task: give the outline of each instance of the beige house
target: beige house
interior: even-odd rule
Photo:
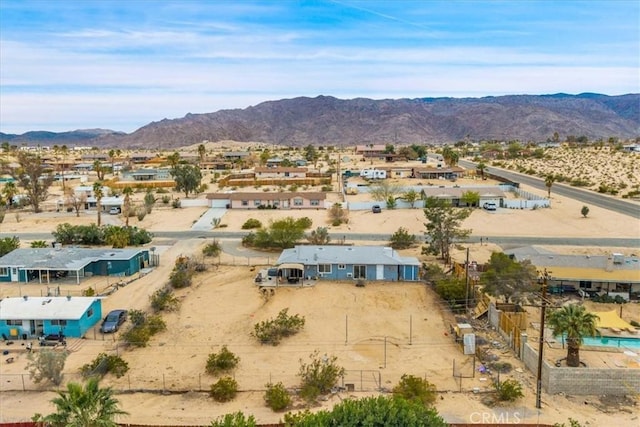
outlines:
[[[305,178],[307,174],[307,168],[289,167],[256,167],[254,171],[256,179],[268,179],[291,178]]]
[[[207,196],[210,207],[224,207],[230,209],[265,209],[269,208],[282,209],[325,209],[326,192],[235,192],[233,193],[212,193]]]

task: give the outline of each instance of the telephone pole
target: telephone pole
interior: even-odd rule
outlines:
[[[536,401],[536,408],[541,409],[542,377],[542,370],[543,358],[545,318],[547,301],[546,300],[548,273],[545,269],[543,273],[542,282],[542,300],[541,309],[540,326],[539,351],[538,355],[537,378]]]

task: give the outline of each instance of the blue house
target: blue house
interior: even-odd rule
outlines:
[[[82,278],[96,275],[105,276],[128,276],[136,273],[149,265],[149,249],[75,248],[68,248],[56,247],[54,248],[18,248],[0,258],[0,282],[28,282],[49,283],[62,279],[79,284]]]
[[[303,277],[314,277],[333,280],[363,279],[373,281],[419,281],[420,261],[414,257],[403,257],[390,247],[377,246],[303,245],[283,251],[276,264],[282,269],[294,271],[298,268],[303,269]]]
[[[90,329],[102,319],[101,299],[93,297],[32,297],[24,296],[6,298],[0,301],[0,332],[2,336],[11,339],[32,339],[42,335],[63,333],[66,337],[82,337]]]

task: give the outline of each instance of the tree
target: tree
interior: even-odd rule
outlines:
[[[118,425],[115,420],[118,416],[129,414],[120,409],[118,400],[114,398],[114,394],[111,388],[100,388],[98,378],[90,378],[83,387],[81,384],[71,382],[67,384],[67,391],[58,392],[58,396],[51,401],[56,407],[56,412],[36,420],[36,421],[48,423],[53,427],[117,427]]]
[[[445,146],[442,151],[442,154],[444,162],[449,166],[454,166],[458,163],[459,157],[459,156],[458,152],[454,150],[449,146]]]
[[[589,213],[590,210],[588,206],[584,205],[581,209],[581,213],[584,218],[586,218]]]
[[[598,332],[596,328],[598,316],[593,313],[587,312],[585,307],[577,304],[570,304],[551,312],[548,318],[548,323],[552,327],[554,336],[564,336],[567,344],[567,366],[572,367],[576,367],[580,366],[579,350],[585,336],[596,336]]]
[[[393,389],[393,393],[395,396],[399,396],[407,400],[422,404],[425,406],[430,406],[435,402],[436,396],[436,387],[425,379],[411,375],[403,374],[400,381]]]
[[[512,259],[506,254],[498,252],[493,252],[486,267],[486,272],[481,274],[480,281],[483,286],[485,292],[496,297],[503,297],[505,302],[517,302],[526,301],[530,293],[538,289],[537,280],[538,275],[536,270],[529,260],[518,262]]]
[[[479,205],[480,200],[480,196],[479,192],[471,191],[464,191],[461,197],[461,201],[465,203],[468,206],[474,207]]]
[[[7,200],[7,203],[10,210],[13,206],[14,202],[14,197],[18,194],[18,190],[14,182],[7,182],[4,186],[2,193]]]
[[[395,146],[392,144],[386,144],[385,146],[384,153],[387,154],[394,154],[395,152]]]
[[[45,167],[40,156],[31,154],[24,152],[18,152],[17,159],[19,167],[11,171],[12,176],[27,195],[30,204],[32,205],[34,213],[41,212],[40,204],[46,200],[48,194],[48,190],[54,179],[50,169]]]
[[[203,162],[205,158],[206,154],[206,149],[205,145],[201,144],[200,143],[197,150],[200,161],[201,162]]]
[[[93,163],[93,169],[96,173],[97,177],[97,180],[100,181],[104,180],[106,172],[106,167],[104,167],[100,161],[101,160],[95,160]]]
[[[156,200],[155,199],[151,190],[149,189],[145,195],[144,198],[144,204],[145,210],[147,214],[150,214],[154,205]]]
[[[304,148],[304,156],[307,161],[313,163],[315,169],[318,159],[319,161],[320,155],[316,149],[311,143]]]
[[[115,156],[116,154],[115,149],[110,149],[112,150],[109,150],[108,154],[111,164],[111,173],[114,174],[115,174],[115,169],[114,165],[115,161]]]
[[[415,245],[417,241],[416,236],[410,234],[406,228],[401,227],[390,237],[390,241],[389,245],[394,249],[406,249],[411,247]]]
[[[56,386],[62,384],[64,364],[69,353],[65,350],[61,351],[43,348],[43,349],[37,352],[32,352],[28,354],[28,361],[26,369],[29,371],[30,377],[35,383],[39,383],[44,380],[48,380]]]
[[[438,414],[436,410],[413,401],[409,401],[400,397],[379,396],[375,397],[367,397],[360,399],[346,399],[335,405],[331,411],[323,410],[313,413],[306,411],[295,414],[289,413],[285,414],[284,421],[285,427],[347,426],[399,426],[422,427],[444,427],[448,425]]]
[[[101,223],[101,215],[102,209],[101,202],[104,195],[102,183],[100,181],[96,181],[93,186],[93,190],[94,196],[96,200],[97,220],[97,226],[100,227]]]
[[[1,257],[16,249],[20,247],[20,239],[16,236],[10,237],[0,238],[0,257]]]
[[[128,227],[129,225],[129,219],[130,213],[132,209],[131,200],[131,195],[133,194],[133,190],[130,186],[126,186],[123,190],[124,197],[122,214],[124,215],[125,219],[125,226]]]
[[[72,208],[76,212],[76,216],[79,217],[80,215],[80,211],[85,205],[87,197],[84,192],[78,194],[73,191],[70,187],[67,191],[66,204]]]
[[[419,200],[421,199],[421,194],[413,189],[414,188],[411,188],[402,195],[401,197],[405,202],[410,203],[412,209],[415,208],[415,203]]]
[[[427,246],[423,248],[423,253],[430,253],[440,255],[442,259],[448,262],[450,258],[450,247],[455,240],[465,238],[471,233],[471,229],[464,229],[460,228],[461,222],[470,216],[472,210],[464,208],[454,208],[448,200],[431,197],[425,199],[425,206],[424,213],[426,218],[429,222],[425,224],[426,230],[425,235],[427,242]]]
[[[195,192],[200,185],[202,179],[202,175],[200,170],[196,165],[180,164],[172,168],[170,172],[176,183],[176,190],[185,192],[185,197],[188,197],[189,193]]]
[[[483,180],[485,179],[485,172],[487,168],[486,164],[482,161],[477,164],[476,168],[480,175]]]
[[[285,249],[293,247],[295,243],[304,237],[304,230],[310,226],[302,221],[294,219],[293,217],[287,217],[283,219],[271,222],[268,228],[261,228],[256,232],[254,242],[255,246],[265,248],[269,247]]]
[[[328,212],[332,225],[337,226],[341,225],[343,223],[348,223],[348,211],[344,209],[340,203],[335,203],[331,207]]]
[[[402,191],[402,189],[398,184],[394,184],[387,180],[383,180],[371,185],[369,189],[369,192],[372,198],[377,201],[388,201],[390,197],[395,199]]]
[[[410,146],[402,146],[398,151],[398,155],[403,157],[407,159],[408,160],[415,160],[419,157],[416,151]]]
[[[327,227],[319,227],[314,230],[307,236],[307,240],[314,245],[325,245],[330,242],[330,238]]]
[[[167,161],[172,171],[177,167],[181,160],[180,155],[177,151],[172,154],[166,157]]]
[[[545,185],[547,188],[548,192],[548,196],[550,199],[551,189],[551,188],[555,181],[555,177],[552,175],[550,174],[545,177]]]

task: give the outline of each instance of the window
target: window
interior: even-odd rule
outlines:
[[[248,206],[248,204],[249,204],[247,200],[242,200],[241,202],[241,206]]]
[[[353,275],[354,279],[366,279],[366,265],[354,265],[353,270]]]
[[[319,200],[315,199],[311,199],[313,200],[310,200],[310,205],[313,206],[319,206]]]
[[[65,326],[67,325],[67,321],[65,320],[51,320],[51,325],[54,326]]]
[[[22,326],[22,320],[6,320],[7,327],[8,326]]]
[[[294,198],[293,202],[294,206],[302,206],[303,204],[303,199],[301,198]]]
[[[94,312],[93,308],[89,308],[87,312],[87,317],[89,318],[93,316]]]
[[[338,264],[337,268],[339,269],[337,270],[344,270],[346,269],[346,265],[344,264]]]
[[[8,268],[4,267],[1,267],[0,270],[0,276],[8,276],[9,272],[8,273]]]
[[[260,206],[261,204],[261,200],[254,200],[254,206]]]
[[[332,271],[331,264],[319,264],[318,267],[318,271],[319,273],[330,274]]]

